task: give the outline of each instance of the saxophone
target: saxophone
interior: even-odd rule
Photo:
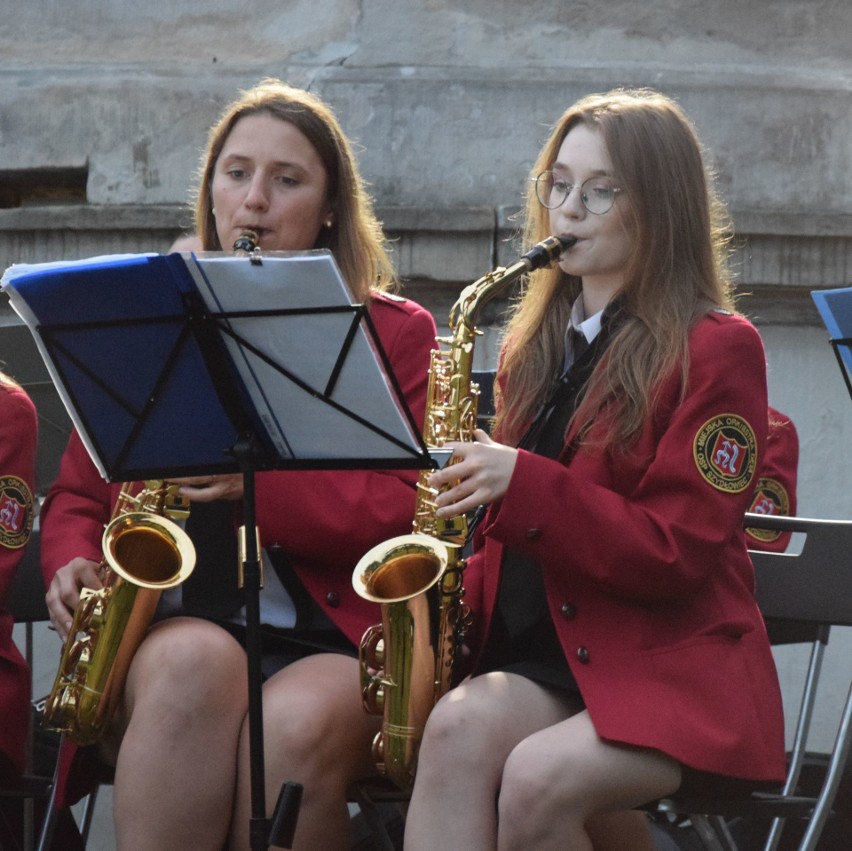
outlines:
[[[382,728],[373,741],[372,754],[378,770],[406,792],[413,786],[420,741],[428,715],[438,699],[451,688],[464,636],[471,623],[470,611],[464,602],[462,549],[469,535],[466,516],[445,519],[435,516],[434,490],[427,485],[431,469],[419,473],[412,534],[396,537],[371,549],[357,564],[351,581],[358,595],[381,605],[382,623],[369,627],[358,648],[363,706],[368,713],[383,716]],[[519,277],[556,260],[574,241],[552,236],[539,243],[509,268],[499,267],[465,288],[452,308],[448,323],[453,336],[436,338],[440,346],[432,351],[423,437],[428,447],[437,449],[450,441],[473,441],[477,418],[479,387],[471,380],[477,315],[483,307]]]
[[[92,744],[100,738],[120,698],[132,658],[145,635],[163,590],[179,585],[191,574],[195,563],[194,547],[186,532],[166,516],[184,517],[188,514],[187,501],[178,494],[178,485],[151,479],[135,497],[133,483],[124,484],[102,539],[103,560],[100,569],[103,586],[100,590],[82,589],[52,690],[45,702],[44,715],[49,726],[68,735],[80,745]]]

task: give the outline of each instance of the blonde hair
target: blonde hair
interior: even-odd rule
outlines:
[[[625,272],[625,283],[611,305],[615,331],[605,356],[596,367],[574,415],[586,446],[625,447],[637,436],[652,404],[652,394],[662,378],[680,365],[684,381],[687,373],[687,338],[690,325],[712,305],[733,310],[733,287],[727,268],[729,230],[726,210],[716,197],[695,129],[680,107],[668,97],[648,89],[618,90],[586,97],[567,110],[555,126],[534,166],[533,175],[551,167],[568,132],[580,123],[600,133],[613,165],[615,182],[625,191],[617,197],[633,247]],[[508,322],[502,361],[504,380],[494,432],[504,442],[514,442],[548,397],[564,356],[564,335],[573,302],[580,295],[582,279],[568,275],[556,265],[533,273]],[[549,212],[540,205],[531,186],[526,203],[525,243],[529,246],[550,235]]]
[[[204,250],[223,250],[217,235],[212,209],[211,184],[217,160],[231,131],[241,118],[252,115],[267,114],[291,124],[303,133],[318,153],[328,175],[328,199],[334,212],[331,227],[324,227],[314,248],[327,248],[332,251],[344,277],[358,299],[364,300],[371,290],[387,290],[397,287],[381,224],[377,219],[351,147],[330,107],[314,94],[269,77],[254,87],[241,93],[240,97],[226,107],[210,131],[199,171],[195,201],[195,227]]]

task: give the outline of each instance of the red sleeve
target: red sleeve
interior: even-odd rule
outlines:
[[[630,457],[580,451],[566,465],[522,450],[508,490],[486,534],[536,559],[553,581],[564,583],[567,576],[584,576],[614,594],[639,600],[677,599],[705,588],[709,577],[729,564],[732,545],[743,550],[739,565],[746,565],[741,519],[751,501],[766,440],[767,410],[764,349],[756,330],[743,318],[710,314],[691,332],[687,392],[681,402],[677,392],[666,391],[667,405],[658,406]],[[737,465],[728,479],[717,463]],[[753,577],[744,574],[740,581],[749,585]]]
[[[110,519],[114,497],[121,485],[112,486],[104,480],[91,460],[77,432],[73,431],[62,458],[57,478],[51,487],[42,508],[40,524],[41,558],[45,582],[48,586],[57,570],[76,557],[83,557],[99,563],[102,559],[101,540],[104,528]]]
[[[35,512],[35,463],[38,425],[34,405],[23,389],[0,376],[0,600],[4,599],[31,534]]]
[[[13,617],[4,607],[6,595],[30,537],[35,513],[35,461],[37,441],[37,419],[34,406],[24,390],[0,374],[0,717],[0,771],[7,760],[16,771],[24,769],[24,751],[30,708],[30,674],[24,660],[12,639]]]

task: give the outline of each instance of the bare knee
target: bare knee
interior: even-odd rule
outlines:
[[[542,840],[556,824],[569,833],[583,826],[586,819],[582,789],[582,770],[569,762],[562,765],[556,778],[524,741],[511,752],[504,765],[498,800],[498,817],[501,839],[507,838],[511,830],[512,847],[526,847]]]
[[[460,703],[445,697],[438,702],[429,715],[423,734],[421,750],[421,760],[444,766],[448,760],[454,760],[457,756],[459,747],[466,741],[469,745],[471,735],[476,735],[471,729],[470,718],[476,717],[475,708],[466,702]]]
[[[328,750],[334,750],[333,740],[341,735],[338,713],[333,705],[323,695],[302,689],[299,694],[279,695],[264,698],[264,722],[270,746],[274,745],[285,750],[292,762],[305,762],[319,758]]]
[[[245,653],[234,638],[215,624],[196,619],[183,618],[164,622],[154,627],[140,646],[130,668],[125,695],[126,709],[131,716],[139,707],[158,706],[163,715],[188,716],[198,720],[197,714],[201,709],[210,717],[223,713],[241,718],[245,714],[247,699]]]
[[[460,764],[477,764],[482,767],[492,749],[493,735],[499,734],[499,721],[493,721],[493,704],[489,696],[476,689],[468,689],[463,685],[445,695],[432,710],[426,723],[420,750],[417,770],[418,778],[433,776],[438,783],[444,783],[447,777],[456,773]]]
[[[265,685],[263,698],[265,742],[271,763],[287,770],[289,776],[296,776],[300,779],[315,773],[339,776],[341,783],[368,762],[373,726],[361,705],[355,660],[344,658],[340,660],[302,660],[274,677]],[[339,671],[339,675],[331,676],[331,671]]]

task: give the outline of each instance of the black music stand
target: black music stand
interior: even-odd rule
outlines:
[[[833,289],[813,291],[811,294],[822,319],[829,332],[829,339],[848,392],[852,396],[852,331],[852,288]]]
[[[237,258],[219,253],[114,256],[79,262],[10,267],[1,281],[13,306],[30,328],[67,409],[101,474],[111,482],[240,471],[244,485],[241,551],[246,608],[252,816],[249,833],[254,851],[276,845],[290,848],[302,787],[285,782],[271,820],[266,817],[261,688],[260,552],[255,520],[254,476],[257,471],[279,469],[418,469],[437,466],[417,430],[364,305],[355,303],[328,251],[281,252]]]

